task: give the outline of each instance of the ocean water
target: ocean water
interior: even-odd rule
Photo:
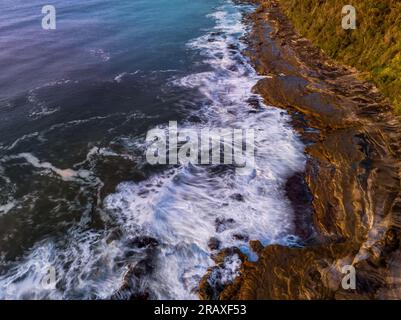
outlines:
[[[236,246],[255,260],[248,246],[249,239],[258,239],[264,244],[277,243],[290,244],[294,239],[293,211],[283,189],[287,178],[304,168],[303,146],[289,124],[289,115],[273,106],[266,106],[252,88],[260,79],[243,53],[246,48],[243,38],[249,30],[242,17],[254,7],[223,0],[127,0],[53,1],[57,11],[57,31],[41,30],[41,1],[3,0],[0,5],[0,165],[0,299],[123,299],[145,297],[152,299],[196,299],[200,279],[213,264],[213,250],[207,245],[211,238],[219,239],[221,249]],[[170,120],[178,121],[179,128],[231,128],[255,130],[256,165],[252,172],[244,176],[237,175],[231,166],[202,165],[150,166],[144,156],[146,149],[145,137],[148,130],[166,126]],[[213,280],[224,284],[230,282],[239,274],[240,260],[233,254]]]

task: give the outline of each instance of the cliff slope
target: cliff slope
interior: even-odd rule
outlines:
[[[294,24],[297,30],[316,45],[323,49],[329,56],[346,64],[355,67],[359,70],[365,72],[362,77],[375,83],[384,95],[390,99],[395,107],[397,112],[401,114],[401,0],[365,0],[361,1],[351,0],[345,2],[341,0],[332,0],[328,1],[316,0],[279,0],[284,11]],[[346,4],[351,4],[356,8],[357,30],[343,30],[341,26],[341,9]]]

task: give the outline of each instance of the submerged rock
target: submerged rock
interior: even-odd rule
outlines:
[[[155,239],[148,236],[140,236],[128,241],[127,246],[135,248],[134,253],[132,258],[139,260],[129,264],[122,280],[122,283],[119,289],[113,294],[112,299],[137,300],[145,300],[154,298],[151,289],[146,286],[146,281],[142,280],[147,277],[151,276],[157,265],[157,259],[159,251],[158,247],[160,243]]]
[[[150,248],[154,248],[158,246],[159,246],[159,241],[156,239],[152,237],[146,236],[138,236],[129,241],[130,242],[130,246],[133,246],[139,248],[146,248],[144,247]]]
[[[208,246],[210,250],[217,250],[219,249],[221,244],[220,240],[215,237],[212,237],[208,242]]]
[[[236,194],[231,195],[230,198],[237,201],[242,202],[246,201],[245,200],[243,195],[239,193],[234,193]]]
[[[200,282],[198,295],[203,299],[207,299],[214,300],[219,298],[220,294],[224,291],[226,286],[234,282],[236,278],[239,274],[240,266],[246,259],[246,257],[238,248],[233,247],[229,248],[226,248],[214,256],[215,266],[209,268],[207,273]]]
[[[220,233],[228,229],[232,228],[235,223],[235,220],[231,218],[216,218],[215,223],[216,228],[216,232]]]

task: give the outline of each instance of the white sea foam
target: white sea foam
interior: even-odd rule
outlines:
[[[14,159],[21,158],[25,159],[28,163],[37,168],[46,169],[58,175],[62,180],[66,181],[70,181],[79,178],[84,178],[91,174],[88,170],[82,170],[76,171],[72,169],[66,168],[68,169],[61,169],[56,167],[50,163],[41,161],[36,157],[30,153],[19,153],[21,154],[11,156],[7,156],[4,160]]]
[[[0,216],[6,214],[12,209],[14,208],[17,203],[15,200],[13,201],[11,201],[3,205],[0,205]]]
[[[187,76],[176,82],[183,86],[197,88],[212,102],[199,112],[208,116],[207,127],[253,128],[256,132],[256,170],[249,176],[237,176],[233,171],[225,170],[217,174],[211,167],[187,166],[175,170],[164,176],[158,176],[139,184],[127,183],[120,185],[117,193],[106,198],[106,207],[115,211],[120,223],[133,228],[132,232],[140,231],[159,240],[163,245],[158,257],[161,268],[157,268],[148,280],[148,285],[158,298],[196,298],[195,292],[199,279],[214,262],[210,259],[209,239],[216,236],[224,247],[238,246],[243,248],[247,246],[247,239],[258,239],[265,243],[282,242],[293,230],[293,213],[289,202],[284,195],[284,185],[288,177],[304,168],[303,146],[289,125],[289,117],[278,109],[265,106],[260,97],[252,93],[252,89],[260,78],[240,51],[243,46],[238,40],[246,31],[241,21],[241,14],[229,4],[211,16],[216,20],[215,30],[189,43],[189,47],[202,53],[212,70]],[[223,269],[220,281],[228,282],[237,275],[240,262],[227,261],[227,267]],[[257,101],[260,109],[253,113],[248,100]],[[237,51],[231,48],[237,44]]]
[[[131,76],[134,75],[138,74],[141,71],[139,70],[138,70],[132,73],[124,72],[123,72],[117,75],[114,79],[115,82],[120,83],[122,82],[124,77],[131,75]]]
[[[106,62],[110,60],[111,58],[111,54],[103,49],[99,48],[95,49],[93,49],[89,50],[90,55],[104,62]]]
[[[253,94],[252,89],[260,78],[240,51],[244,46],[238,39],[246,33],[246,27],[241,21],[241,12],[230,1],[210,17],[216,21],[216,27],[205,35],[187,44],[193,50],[200,51],[210,71],[188,76],[175,83],[187,87],[198,88],[208,102],[199,112],[208,118],[207,127],[253,128],[255,132],[256,169],[248,176],[235,175],[235,171],[225,167],[187,165],[155,174],[147,180],[139,183],[121,183],[114,194],[108,196],[104,202],[105,212],[121,234],[112,241],[108,241],[109,231],[91,231],[85,228],[85,218],[74,228],[70,230],[65,242],[56,244],[49,239],[35,246],[22,261],[7,274],[0,277],[0,288],[11,287],[11,292],[0,291],[0,298],[108,298],[121,286],[123,277],[128,268],[149,257],[147,250],[139,250],[129,242],[135,237],[144,236],[156,239],[159,244],[153,255],[152,268],[133,289],[151,291],[151,298],[181,299],[197,298],[196,291],[200,279],[213,264],[208,241],[213,237],[220,241],[221,248],[236,246],[248,252],[248,239],[259,239],[265,244],[284,241],[293,230],[293,212],[283,190],[287,178],[296,172],[303,170],[305,161],[302,144],[288,123],[290,117],[278,109],[264,105],[260,96]],[[225,268],[220,268],[215,276],[223,283],[231,282],[239,273],[240,261],[236,254],[225,260]],[[78,172],[61,170],[30,155],[24,153],[23,158],[36,167],[48,169],[65,179],[75,178]],[[39,287],[42,269],[50,265],[57,269],[57,289],[50,291]],[[202,128],[186,122],[182,127]],[[88,154],[89,159],[99,151],[92,149]],[[250,99],[257,105],[254,111],[250,104]],[[38,268],[29,268],[32,263],[40,264]],[[134,249],[135,254],[127,256]]]
[[[36,108],[32,111],[30,112],[29,117],[35,120],[37,120],[49,115],[53,114],[59,111],[61,109],[58,107],[48,107],[43,105],[38,108]]]
[[[74,81],[67,79],[60,79],[62,80],[53,81],[37,87],[29,91],[27,98],[28,101],[33,107],[29,112],[28,116],[33,120],[37,120],[60,111],[60,106],[50,106],[48,105],[38,97],[38,91],[42,90],[46,88],[57,87],[66,85],[70,83],[78,83],[78,81]]]

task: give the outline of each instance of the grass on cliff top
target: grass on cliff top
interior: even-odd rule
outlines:
[[[293,22],[297,30],[321,48],[331,57],[346,64],[354,67],[363,72],[365,79],[374,82],[383,94],[388,97],[393,104],[398,114],[401,114],[401,0],[284,0],[280,0],[281,6]],[[357,30],[343,30],[341,26],[342,16],[341,12],[343,5],[352,4],[357,10]]]

